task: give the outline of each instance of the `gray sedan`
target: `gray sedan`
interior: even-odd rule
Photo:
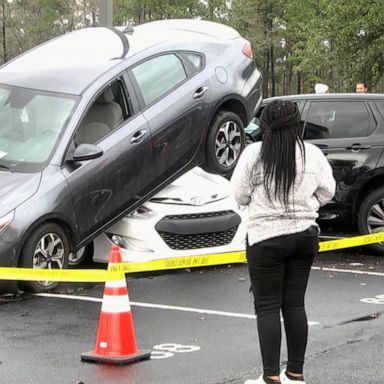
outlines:
[[[86,246],[99,234],[128,213],[132,211],[182,174],[199,164],[213,173],[230,174],[244,145],[244,129],[259,107],[261,100],[261,76],[254,63],[250,44],[231,28],[220,24],[195,20],[163,20],[135,27],[119,28],[97,28],[78,30],[50,41],[23,54],[0,68],[0,266],[18,266],[38,268],[66,268],[70,254]],[[44,291],[55,287],[54,282],[25,282],[19,285],[22,289]],[[2,283],[7,291],[17,287]]]

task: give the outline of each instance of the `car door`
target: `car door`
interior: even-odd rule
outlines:
[[[148,122],[151,131],[154,148],[154,160],[157,177],[160,183],[180,170],[193,159],[202,141],[209,110],[209,82],[203,74],[203,57],[198,53],[168,53],[149,58],[133,67],[130,72],[131,79],[136,85],[144,115]]]
[[[79,163],[66,163],[62,169],[67,181],[71,192],[77,220],[79,233],[82,240],[86,238],[126,212],[154,188],[155,176],[153,165],[153,157],[152,144],[147,121],[141,113],[135,113],[128,101],[126,86],[123,80],[119,78],[100,92],[79,124],[73,142],[73,148],[84,143],[95,144],[103,150],[103,155],[99,158]]]
[[[330,98],[308,102],[304,111],[305,122],[304,133],[304,139],[320,147],[331,165],[336,182],[336,192],[333,204],[334,209],[340,210],[344,204],[351,204],[355,193],[365,180],[365,174],[371,169],[375,168],[383,149],[383,138],[378,138],[377,123],[369,103],[363,100],[332,99],[330,95]]]

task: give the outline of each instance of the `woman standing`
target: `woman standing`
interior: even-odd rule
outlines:
[[[284,383],[304,384],[303,367],[308,334],[308,326],[304,303],[305,292],[312,263],[318,252],[318,237],[319,229],[316,223],[319,207],[327,202],[333,197],[335,190],[335,183],[330,165],[319,148],[309,143],[303,143],[300,137],[300,114],[296,104],[289,101],[275,100],[264,108],[261,117],[262,142],[251,144],[242,153],[231,180],[234,196],[238,203],[248,207],[247,249],[246,250],[252,290],[254,297],[260,346],[264,371],[263,375],[257,380],[247,380],[245,384]],[[281,333],[280,310],[283,316],[287,343],[288,361],[286,370],[280,374],[280,359]]]

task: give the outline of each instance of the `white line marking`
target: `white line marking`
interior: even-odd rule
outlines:
[[[150,303],[130,302],[131,306],[135,306],[149,308],[164,309],[180,311],[214,315],[229,317],[242,318],[250,319],[254,319],[257,317],[255,315],[239,313],[219,311],[186,307],[172,306],[168,305],[154,304]],[[102,302],[102,298],[97,298],[86,296],[76,296],[60,294],[40,293],[33,295],[43,297],[59,298],[75,300],[89,301],[98,302]],[[308,321],[308,325],[318,325],[319,322],[312,321]]]
[[[59,298],[84,301],[98,302],[102,302],[102,298],[98,298],[87,296],[76,296],[61,294],[41,293],[35,293],[34,296],[47,297],[55,298]]]
[[[332,268],[316,267],[312,267],[313,270],[324,271],[329,272],[333,272],[348,273],[365,275],[380,276],[384,276],[384,273],[379,272],[375,272],[356,270],[342,269]]]

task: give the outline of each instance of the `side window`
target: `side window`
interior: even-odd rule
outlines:
[[[247,135],[251,135],[253,137],[253,141],[260,141],[262,138],[261,130],[260,129],[260,117],[262,112],[265,106],[261,106],[255,117],[254,117],[249,125],[245,128],[245,132]],[[299,109],[299,110],[301,114],[304,107],[305,102],[300,100],[301,101],[294,101],[297,105]],[[304,124],[303,120],[300,122],[301,130],[301,132]]]
[[[303,111],[304,106],[305,102],[304,100],[296,100],[298,101],[294,101],[297,105],[301,114]]]
[[[201,55],[199,54],[193,53],[189,53],[189,52],[187,53],[183,53],[183,55],[188,61],[192,66],[194,68],[194,72],[196,72],[202,69],[203,63],[203,59]]]
[[[153,58],[136,66],[132,70],[133,76],[134,76],[141,91],[145,104],[148,105],[162,96],[179,84],[184,81],[187,77],[183,64],[177,56],[173,54],[168,54]]]
[[[317,101],[311,103],[308,113],[305,128],[304,139],[342,138],[362,137],[367,136],[371,133],[372,129],[370,122],[370,115],[364,102],[354,101],[349,102],[345,101]]]
[[[384,117],[384,100],[379,100],[381,101],[376,101],[376,105],[377,105],[383,117]]]
[[[117,128],[130,116],[123,86],[121,80],[118,80],[113,83],[100,94],[85,116],[78,129],[75,139],[76,146],[83,143],[91,144],[95,144],[108,135],[109,133]]]

